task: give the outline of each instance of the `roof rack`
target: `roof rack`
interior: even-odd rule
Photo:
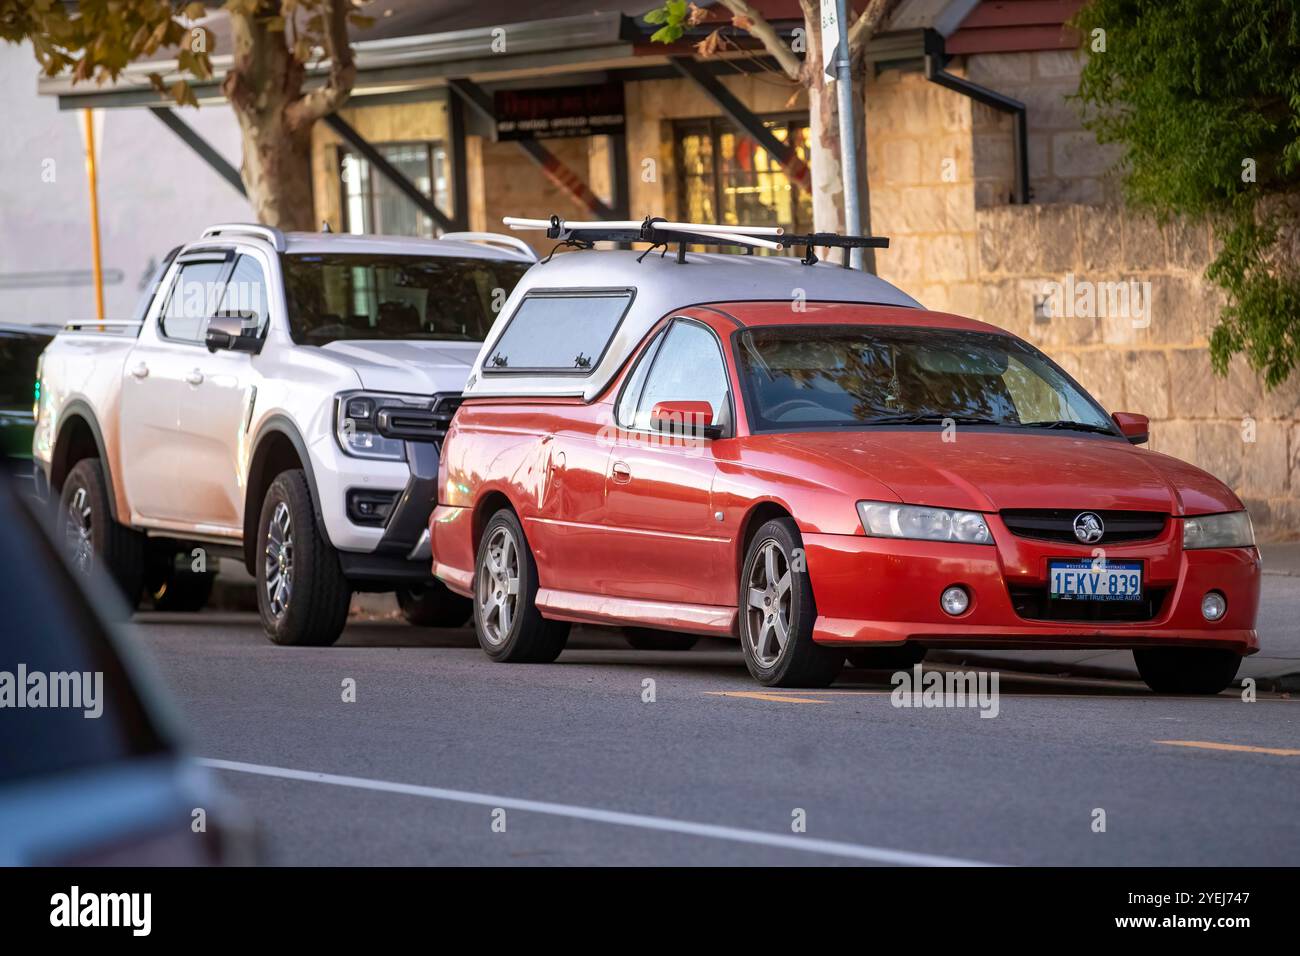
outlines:
[[[628,243],[641,242],[650,243],[651,247],[677,245],[677,262],[684,263],[686,247],[728,245],[745,247],[751,253],[756,248],[775,250],[804,246],[802,262],[812,266],[819,260],[814,251],[818,246],[844,249],[842,267],[850,268],[850,250],[854,248],[887,248],[890,240],[886,237],[843,235],[831,233],[788,234],[780,227],[672,222],[662,218],[648,217],[640,221],[568,221],[554,215],[548,220],[504,216],[503,223],[513,230],[544,230],[549,238],[583,248],[589,248],[597,241]]]
[[[516,237],[489,232],[471,231],[462,231],[443,233],[439,238],[446,240],[478,242],[511,248],[526,255],[535,262],[537,257],[535,250],[524,241]]]
[[[201,238],[210,238],[226,235],[239,235],[250,236],[262,239],[272,245],[277,252],[283,252],[287,246],[283,232],[277,228],[256,224],[230,223],[223,223],[210,226],[203,231]]]

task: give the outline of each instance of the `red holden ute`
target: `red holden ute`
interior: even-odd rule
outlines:
[[[794,258],[686,253],[592,251],[564,253],[531,268],[505,305],[477,360],[442,452],[438,505],[429,523],[435,575],[472,601],[478,640],[494,661],[552,661],[562,652],[571,622],[623,626],[637,647],[688,647],[698,634],[738,638],[751,676],[770,686],[826,686],[847,661],[865,667],[911,666],[930,648],[1131,648],[1144,681],[1156,692],[1217,694],[1233,682],[1242,656],[1255,652],[1260,562],[1249,517],[1234,492],[1203,470],[1146,449],[1147,418],[1105,410],[1042,352],[1008,332],[978,321],[929,311],[877,276]]]

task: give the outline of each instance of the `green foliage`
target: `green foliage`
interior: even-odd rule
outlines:
[[[688,0],[668,0],[662,6],[651,10],[643,16],[647,23],[662,25],[651,37],[651,42],[671,43],[681,38],[685,32],[688,16]]]
[[[1229,301],[1211,338],[1211,357],[1221,373],[1233,355],[1242,352],[1271,388],[1286,380],[1300,361],[1300,265],[1288,251],[1300,240],[1300,5],[1294,0],[1090,0],[1073,22],[1090,54],[1081,79],[1079,97],[1086,109],[1086,125],[1103,141],[1123,146],[1120,166],[1127,201],[1166,220],[1175,215],[1214,222],[1222,249],[1205,274],[1227,291]],[[1104,51],[1093,45],[1098,30],[1104,31]]]

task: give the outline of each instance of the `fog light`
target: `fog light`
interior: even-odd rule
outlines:
[[[1226,612],[1226,599],[1220,592],[1211,591],[1204,596],[1202,602],[1202,613],[1205,619],[1212,622],[1220,620]]]
[[[951,586],[944,590],[941,595],[940,602],[942,609],[951,616],[958,616],[962,614],[968,609],[970,601],[968,593],[962,586]]]

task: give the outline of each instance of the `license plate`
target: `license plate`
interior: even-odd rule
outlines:
[[[1134,562],[1080,560],[1076,561],[1049,561],[1049,597],[1054,600],[1112,601],[1138,601],[1142,599],[1142,564]]]

